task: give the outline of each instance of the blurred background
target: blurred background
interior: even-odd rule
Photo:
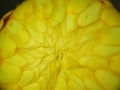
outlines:
[[[19,5],[20,3],[24,1],[25,0],[0,0],[0,18],[7,12],[13,9]],[[120,12],[120,0],[110,0],[116,9]]]

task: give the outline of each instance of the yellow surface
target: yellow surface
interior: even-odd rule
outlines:
[[[0,90],[119,90],[120,88],[120,13],[115,10],[111,3],[107,0],[26,0],[14,10],[8,13],[1,19],[0,24]],[[3,21],[9,16],[7,23]]]

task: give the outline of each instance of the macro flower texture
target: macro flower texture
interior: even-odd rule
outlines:
[[[120,90],[120,14],[114,7],[109,0],[25,0],[13,10],[9,12],[3,16],[0,21],[0,90]]]

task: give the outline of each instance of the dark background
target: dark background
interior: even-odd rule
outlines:
[[[18,5],[25,0],[0,0],[0,18],[7,12],[15,8],[16,6],[17,8],[17,4]],[[120,12],[120,0],[110,0],[118,11]]]

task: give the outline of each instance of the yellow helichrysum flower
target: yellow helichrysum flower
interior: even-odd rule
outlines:
[[[120,13],[116,11],[108,0],[26,0],[14,10],[7,14],[1,19],[0,24],[0,90],[119,90],[120,88]]]

